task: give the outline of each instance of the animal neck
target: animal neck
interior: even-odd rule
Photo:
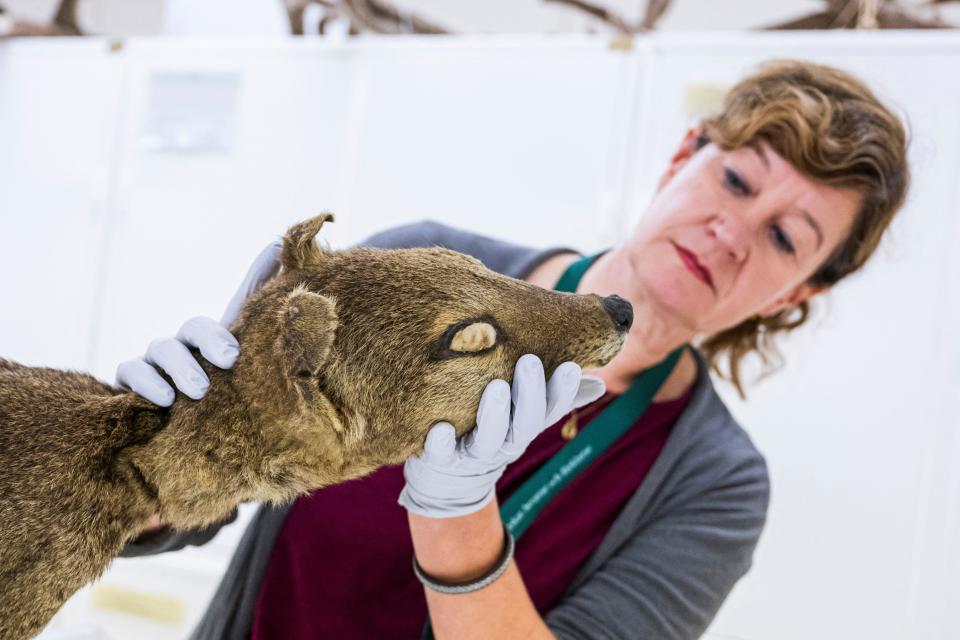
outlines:
[[[660,362],[676,349],[693,339],[695,332],[661,311],[642,287],[633,267],[630,253],[622,247],[616,247],[598,258],[585,272],[577,288],[577,293],[605,296],[616,294],[628,300],[634,308],[634,320],[626,343],[620,353],[604,367],[591,373],[603,379],[610,393],[624,393],[637,375]],[[687,352],[680,360],[655,398],[659,401],[682,393],[696,377],[696,362]]]

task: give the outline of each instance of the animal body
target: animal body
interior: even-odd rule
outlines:
[[[604,365],[621,349],[632,318],[629,304],[615,296],[576,295],[550,291],[489,271],[477,260],[446,249],[320,249],[314,239],[329,213],[292,227],[284,238],[281,273],[249,298],[232,329],[242,350],[232,370],[220,370],[198,357],[211,381],[208,394],[199,402],[180,396],[166,409],[82,373],[30,367],[0,359],[0,639],[21,639],[37,634],[69,596],[96,577],[155,514],[176,528],[194,528],[218,521],[244,501],[285,501],[316,488],[355,478],[420,452],[429,427],[443,419],[461,434],[472,428],[482,390],[494,378],[510,379],[517,359],[526,352],[539,355],[548,374],[561,362],[572,360],[589,369]]]

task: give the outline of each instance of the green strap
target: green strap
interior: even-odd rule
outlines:
[[[675,366],[685,346],[673,351],[661,362],[638,375],[625,393],[617,398],[519,488],[500,508],[500,515],[507,528],[516,539],[525,532],[539,512],[579,473],[598,457],[633,425],[648,407],[657,391]],[[600,254],[578,259],[566,269],[555,287],[557,291],[574,292],[584,273]],[[428,620],[423,639],[432,640],[433,634]]]
[[[632,426],[649,405],[654,395],[675,365],[681,353],[680,348],[662,362],[638,376],[627,392],[616,399],[579,434],[559,451],[508,499],[500,508],[501,517],[510,532],[517,538],[523,534],[543,507],[582,470],[597,458]]]
[[[649,405],[653,397],[676,364],[682,352],[682,348],[678,348],[663,361],[637,376],[626,392],[615,400],[580,433],[557,453],[516,491],[500,508],[501,519],[516,539],[523,534],[543,507],[582,470],[598,457],[632,426]],[[578,259],[567,268],[554,288],[559,291],[574,293],[582,276],[599,255]]]
[[[603,253],[592,256],[583,257],[568,266],[553,289],[560,292],[575,293],[582,277],[591,265],[603,254]]]

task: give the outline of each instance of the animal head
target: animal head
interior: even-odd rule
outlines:
[[[266,390],[265,376],[282,376],[289,399],[304,411],[335,411],[345,460],[375,461],[377,465],[399,463],[421,449],[429,427],[442,420],[452,423],[459,435],[473,428],[481,392],[495,377],[511,381],[515,364],[524,353],[539,355],[548,377],[560,362],[575,361],[584,369],[598,368],[612,359],[623,345],[633,316],[630,304],[615,296],[577,295],[547,290],[491,271],[472,257],[442,248],[329,250],[318,247],[314,236],[333,215],[325,214],[291,227],[284,240],[281,273],[250,299],[234,329],[241,341],[241,360],[254,342],[252,360],[271,360],[270,374],[261,362],[241,383]]]

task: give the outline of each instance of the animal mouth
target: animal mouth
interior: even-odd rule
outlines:
[[[628,334],[620,333],[615,341],[609,342],[590,359],[582,364],[582,370],[588,370],[599,369],[606,365],[618,355],[627,341]]]

